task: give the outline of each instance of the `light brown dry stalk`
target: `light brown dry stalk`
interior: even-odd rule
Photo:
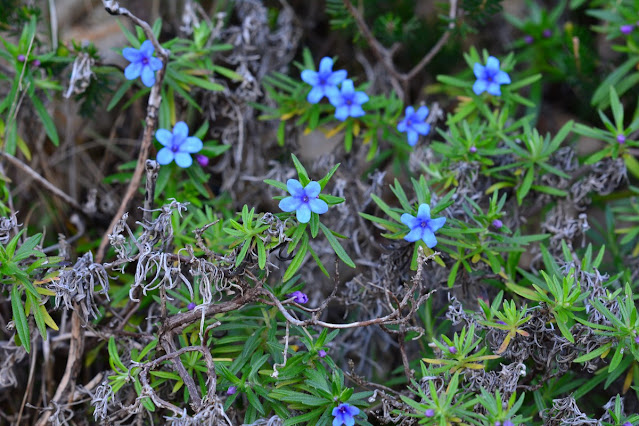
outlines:
[[[140,19],[131,13],[128,9],[121,7],[117,1],[109,0],[102,0],[107,12],[113,15],[119,15],[126,16],[143,29],[147,39],[151,41],[163,66],[156,74],[156,80],[151,90],[147,106],[147,113],[145,121],[145,127],[139,154],[134,173],[123,197],[121,203],[108,228],[103,236],[95,257],[97,263],[101,263],[104,257],[107,245],[109,240],[108,236],[126,211],[131,200],[135,194],[138,188],[145,169],[145,165],[152,142],[153,135],[158,122],[158,112],[161,101],[161,87],[168,62],[169,52],[161,46],[148,23]]]
[[[4,157],[13,165],[31,177],[31,178],[39,183],[53,194],[77,210],[82,211],[82,208],[78,202],[61,190],[52,184],[29,166],[17,158],[12,155],[2,151],[0,151],[0,156]]]
[[[57,405],[60,405],[65,395],[69,394],[71,400],[75,393],[77,375],[82,364],[82,357],[84,346],[84,329],[82,326],[82,321],[79,314],[80,308],[74,302],[74,308],[71,314],[72,316],[71,326],[72,337],[70,343],[66,369],[55,393],[46,410],[41,416],[35,426],[45,426]]]
[[[408,83],[431,61],[447,42],[455,26],[455,22],[457,11],[457,0],[449,0],[449,16],[450,22],[441,37],[425,56],[411,70],[406,73],[400,72],[396,67],[393,60],[393,56],[399,48],[399,44],[395,44],[388,49],[381,44],[375,37],[369,27],[366,23],[362,14],[349,0],[343,0],[344,4],[355,21],[358,28],[375,55],[385,68],[397,82],[401,83],[404,92],[400,97],[405,98],[408,91]]]

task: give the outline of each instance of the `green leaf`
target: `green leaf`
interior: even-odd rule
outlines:
[[[301,266],[303,262],[309,247],[309,241],[308,234],[304,233],[302,237],[301,244],[298,250],[291,263],[287,269],[281,281],[289,281]]]
[[[12,307],[14,324],[21,342],[27,353],[30,353],[30,337],[28,321],[22,304],[21,295],[18,289],[18,285],[14,284],[11,291],[11,303]]]
[[[331,230],[321,223],[319,225],[327,239],[329,243],[339,258],[350,267],[355,268],[355,263],[351,259],[333,234]]]
[[[294,154],[291,154],[291,156],[298,174],[300,182],[304,188],[310,181],[310,179],[306,170],[299,160],[298,159]]]
[[[44,127],[45,131],[47,135],[51,140],[55,146],[59,146],[59,139],[54,121],[53,120],[44,106],[40,100],[36,95],[30,96],[30,98],[39,117]]]

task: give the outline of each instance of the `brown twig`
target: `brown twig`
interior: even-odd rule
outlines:
[[[138,188],[145,169],[145,165],[152,142],[153,135],[158,121],[158,112],[161,100],[161,87],[168,62],[169,52],[160,45],[148,23],[140,19],[131,13],[128,9],[121,7],[117,1],[109,0],[102,0],[107,12],[113,15],[119,15],[126,16],[136,24],[142,28],[148,40],[152,42],[159,58],[162,62],[163,66],[156,74],[156,78],[155,83],[151,89],[147,107],[147,113],[145,121],[145,127],[139,154],[134,172],[120,205],[107,230],[103,236],[95,257],[97,263],[101,263],[104,257],[108,241],[108,236],[112,231],[114,227],[122,217],[127,209],[130,202]]]
[[[82,355],[84,347],[84,330],[82,326],[82,321],[78,312],[80,308],[76,303],[72,312],[72,319],[71,323],[72,331],[72,337],[70,342],[69,351],[66,367],[54,396],[50,402],[49,407],[54,408],[59,404],[68,392],[72,398],[75,392],[76,380],[82,361]],[[53,409],[47,409],[41,416],[35,426],[45,426],[53,413]]]
[[[0,156],[5,158],[12,164],[28,175],[56,196],[64,201],[75,209],[82,211],[80,204],[64,192],[53,185],[29,166],[14,156],[5,152],[0,151]]]
[[[401,83],[404,93],[400,96],[404,98],[407,91],[409,81],[415,77],[436,55],[443,47],[450,37],[451,33],[455,26],[454,20],[456,19],[457,11],[457,0],[450,0],[449,16],[450,22],[441,37],[425,56],[411,70],[406,73],[400,72],[395,66],[393,59],[394,55],[399,48],[399,44],[395,44],[388,49],[381,44],[376,38],[366,23],[362,15],[358,9],[354,7],[350,0],[344,0],[344,4],[355,21],[357,26],[378,59],[395,80]]]

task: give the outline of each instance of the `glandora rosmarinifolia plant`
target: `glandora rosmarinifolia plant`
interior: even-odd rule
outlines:
[[[485,66],[475,62],[473,71],[477,79],[473,86],[473,90],[476,95],[479,95],[485,91],[494,96],[501,96],[501,91],[500,86],[504,84],[510,84],[511,82],[510,76],[504,71],[500,70],[500,61],[496,58],[490,55]]]
[[[122,54],[124,58],[131,62],[125,69],[124,74],[128,80],[133,80],[141,76],[141,79],[144,85],[151,88],[155,83],[155,71],[162,69],[162,62],[160,59],[153,56],[154,52],[154,47],[151,41],[147,40],[144,41],[139,49],[128,47],[123,49]]]
[[[309,223],[311,216],[311,212],[322,214],[327,212],[328,208],[328,204],[319,198],[321,188],[319,183],[315,181],[311,181],[304,187],[297,179],[289,179],[287,182],[287,188],[291,196],[282,199],[279,204],[279,208],[286,212],[291,212],[296,211],[297,220],[301,223]]]
[[[337,95],[339,91],[337,87],[340,83],[346,79],[347,73],[345,70],[332,71],[333,61],[331,57],[325,57],[321,59],[318,72],[311,70],[303,70],[301,74],[302,80],[313,87],[307,96],[307,102],[316,104],[325,96],[330,99],[331,96]]]
[[[408,143],[411,146],[415,146],[420,135],[426,136],[430,131],[430,124],[426,123],[426,119],[429,113],[429,109],[425,106],[421,106],[416,112],[412,106],[408,106],[405,110],[405,118],[399,122],[397,126],[397,130],[402,133],[407,133]]]
[[[346,403],[341,403],[331,411],[334,419],[331,426],[342,426],[340,425],[352,426],[356,423],[354,417],[358,415],[360,411],[359,408]]]
[[[193,162],[191,154],[197,153],[203,148],[203,144],[201,140],[194,136],[188,136],[189,129],[185,122],[181,121],[175,124],[172,132],[166,129],[158,129],[155,134],[156,138],[164,147],[160,149],[157,155],[157,162],[162,165],[167,165],[174,161],[180,168],[187,168],[191,166]]]
[[[417,216],[413,216],[407,213],[402,214],[401,219],[402,222],[409,227],[410,231],[404,238],[406,241],[413,242],[421,240],[426,244],[428,248],[434,248],[437,244],[437,240],[434,233],[442,227],[446,221],[446,217],[431,219],[430,210],[430,206],[427,204],[421,204],[418,209]]]
[[[365,115],[365,112],[362,107],[364,103],[368,102],[369,98],[367,94],[361,91],[355,91],[352,80],[347,79],[342,82],[340,91],[329,97],[329,101],[336,109],[335,114],[335,118],[342,121],[349,117],[360,117]]]

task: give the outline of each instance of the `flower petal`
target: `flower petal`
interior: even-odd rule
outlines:
[[[325,73],[327,74],[332,72],[333,62],[332,58],[328,57],[325,57],[321,59],[319,67],[319,73]]]
[[[325,92],[320,86],[316,86],[311,89],[311,90],[307,96],[307,101],[310,103],[315,104],[319,102],[324,96]]]
[[[154,51],[154,47],[152,42],[149,40],[145,40],[142,44],[139,50],[141,54],[145,57],[149,58],[153,55]]]
[[[174,125],[173,130],[173,134],[181,140],[185,140],[188,136],[189,128],[188,130],[188,125],[183,121],[179,121]]]
[[[476,95],[480,95],[482,93],[487,90],[488,85],[486,81],[484,80],[478,80],[474,83],[473,88],[473,90]]]
[[[129,47],[127,47],[122,50],[122,54],[124,58],[131,62],[138,62],[140,59],[140,52],[136,49]]]
[[[426,228],[423,228],[422,241],[428,246],[426,247],[432,248],[436,246],[437,244],[437,240],[433,232]]]
[[[307,204],[302,203],[298,209],[296,210],[296,214],[297,220],[301,223],[308,223],[310,220],[311,215],[311,211],[309,205]]]
[[[428,222],[428,226],[433,233],[443,227],[446,221],[446,217],[441,217],[433,219],[432,219]]]
[[[417,115],[419,121],[423,122],[424,121],[425,121],[428,116],[429,112],[429,109],[425,106],[421,106],[417,111],[416,115]]]
[[[345,106],[340,106],[336,108],[335,114],[335,118],[341,121],[344,121],[349,115],[349,107]]]
[[[430,124],[426,123],[414,123],[412,127],[414,131],[422,135],[426,135],[429,133],[430,129]]]
[[[162,61],[158,58],[154,57],[150,57],[152,58],[149,58],[149,66],[153,72],[161,69],[163,65]]]
[[[406,241],[413,242],[417,241],[421,239],[422,239],[422,234],[425,228],[420,227],[418,226],[411,230],[404,238]]]
[[[324,201],[318,198],[317,198],[309,200],[309,205],[312,212],[319,214],[323,214],[327,212],[328,210],[328,204]]]
[[[129,80],[133,80],[139,77],[142,71],[143,65],[139,62],[133,62],[127,66],[124,71],[125,78]]]
[[[344,96],[344,94],[354,93],[354,90],[353,81],[349,79],[345,79],[342,83],[341,90],[341,92]]]
[[[321,187],[319,183],[315,181],[310,181],[304,188],[305,194],[310,198],[316,198],[318,197],[321,190]]]
[[[189,137],[181,144],[180,149],[181,152],[192,153],[196,153],[200,151],[203,147],[203,143],[199,138],[195,137]]]
[[[397,126],[397,130],[402,133],[407,131],[407,126],[406,122],[407,120],[405,119],[401,121],[400,121]]]
[[[164,146],[171,146],[172,144],[173,135],[169,130],[165,129],[158,129],[155,134],[156,139]]]
[[[424,203],[420,205],[418,209],[418,213],[416,217],[421,221],[428,220],[430,219],[430,207],[428,204]]]
[[[501,94],[500,85],[496,83],[493,82],[493,83],[488,84],[486,91],[490,94],[496,96],[500,96]]]
[[[324,88],[324,93],[330,101],[330,97],[340,96],[340,94],[339,90],[337,86],[331,85],[325,85]]]
[[[141,76],[142,81],[144,85],[148,87],[152,87],[153,86],[155,82],[155,78],[154,71],[148,66],[143,66]]]
[[[160,165],[167,165],[172,162],[174,158],[174,154],[169,148],[165,147],[161,149],[160,149],[157,155],[156,160]]]
[[[187,153],[181,152],[179,152],[175,154],[175,161],[178,166],[182,168],[187,168],[191,166],[193,162],[191,155]]]
[[[329,76],[327,80],[327,84],[336,86],[346,79],[347,75],[347,71],[345,70],[339,70],[334,72]]]
[[[304,192],[304,189],[299,181],[295,179],[288,179],[287,182],[287,189],[291,195],[296,197],[301,196],[303,196]]]
[[[408,130],[407,134],[408,136],[408,144],[411,146],[415,146],[418,140],[418,134],[416,131],[412,130]]]
[[[494,72],[500,71],[499,70],[500,66],[500,62],[496,57],[490,56],[487,61],[486,66],[486,68]]]
[[[353,105],[350,109],[350,116],[355,117],[360,117],[365,115],[365,112],[361,106],[357,105]]]
[[[415,217],[407,213],[403,213],[400,219],[402,221],[401,222],[408,226],[411,230],[414,228],[419,225],[419,220]]]
[[[500,71],[493,77],[494,82],[501,85],[502,84],[510,84],[511,80],[509,76],[506,72],[502,71]]]
[[[479,63],[475,63],[473,69],[474,74],[477,79],[484,79],[485,77],[485,67],[483,66]]]
[[[301,203],[302,203],[300,199],[293,197],[286,197],[280,201],[279,206],[280,209],[286,212],[291,212],[296,210],[300,207]]]
[[[406,119],[415,113],[414,107],[412,106],[408,106],[407,108],[406,106],[405,113]]]
[[[355,416],[359,414],[360,413],[360,409],[354,406],[350,405],[349,406],[347,409],[348,414],[351,416]]]
[[[303,70],[301,74],[301,79],[305,82],[313,86],[317,85],[319,82],[318,73],[312,70]]]
[[[369,97],[365,92],[357,91],[359,92],[355,92],[354,97],[353,99],[355,103],[361,105],[369,101]]]

